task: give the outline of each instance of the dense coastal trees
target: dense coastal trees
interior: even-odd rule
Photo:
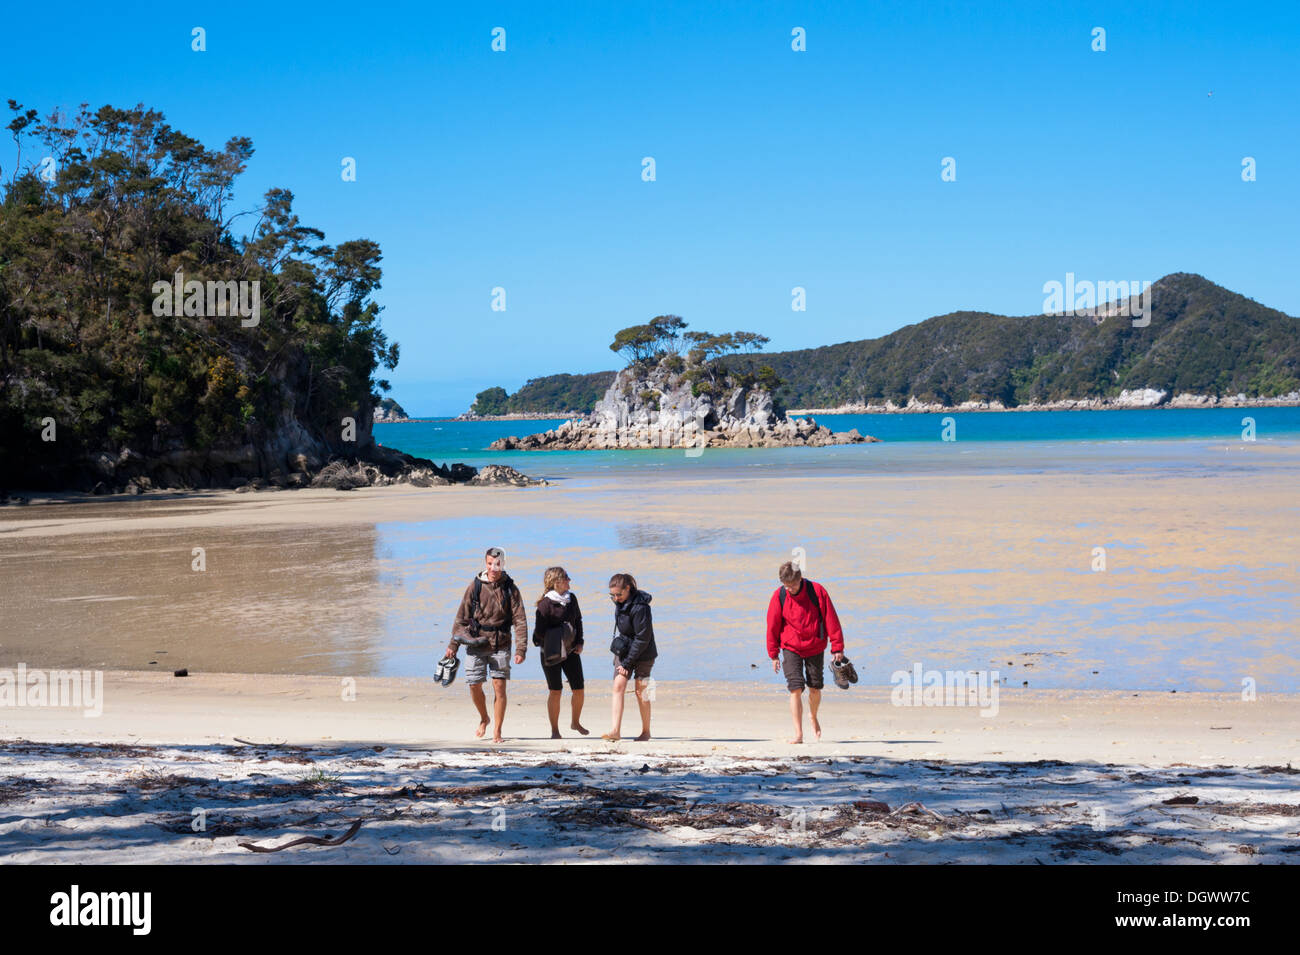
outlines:
[[[512,395],[508,395],[503,388],[496,387],[480,392],[470,410],[477,414],[548,413],[567,414],[589,412],[614,379],[614,371],[580,375],[560,374],[531,379]]]
[[[380,365],[393,369],[400,353],[381,331],[378,305],[370,298],[380,284],[380,247],[365,238],[328,246],[321,231],[300,224],[287,189],[271,189],[250,220],[251,234],[237,239],[233,227],[246,213],[231,213],[234,183],[254,151],[250,140],[237,136],[215,151],[169,126],[154,109],[82,108],[72,117],[55,113],[45,119],[9,100],[15,156],[0,199],[0,463],[0,480],[52,481],[90,452],[131,447],[145,452],[246,445],[293,420],[309,432],[337,432],[343,417],[369,422],[373,403],[389,384],[373,376]],[[230,306],[236,289],[258,303],[253,320]],[[54,421],[57,439],[41,441],[45,421]],[[159,283],[174,283],[176,308]]]

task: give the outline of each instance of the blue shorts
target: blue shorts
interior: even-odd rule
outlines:
[[[465,680],[467,685],[476,685],[484,683],[486,678],[508,680],[510,676],[511,649],[507,648],[498,651],[480,654],[472,652],[467,653]]]

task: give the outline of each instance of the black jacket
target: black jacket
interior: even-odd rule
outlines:
[[[568,605],[563,605],[545,596],[537,602],[535,616],[535,623],[532,640],[534,646],[542,647],[542,634],[548,629],[563,625],[566,621],[573,625],[575,634],[574,647],[584,644],[582,617],[576,595],[571,592]]]
[[[629,669],[638,662],[652,660],[657,657],[657,649],[654,636],[650,606],[652,598],[648,591],[634,590],[622,605],[615,604],[615,633],[610,650],[617,656],[622,667]]]

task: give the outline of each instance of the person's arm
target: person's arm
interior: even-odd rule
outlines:
[[[528,626],[526,613],[518,586],[511,583],[511,598],[514,621],[516,652],[517,662],[522,662],[526,654],[528,638]]]
[[[466,588],[462,600],[453,622],[452,635],[447,648],[447,656],[458,652],[459,644],[456,638],[460,636],[469,636],[468,625],[470,618],[470,609],[472,602],[473,583]]]
[[[582,619],[581,611],[575,594],[571,594],[570,599],[573,605],[573,620],[575,631],[574,647],[581,646],[584,642]]]
[[[648,645],[650,637],[651,619],[650,608],[645,603],[637,602],[631,609],[630,616],[633,632],[631,645],[621,665],[626,669],[631,670]]]
[[[783,626],[783,622],[778,590],[773,592],[769,602],[766,624],[766,635],[767,653],[770,660],[776,660],[780,655],[780,639]]]
[[[820,594],[822,598],[822,606],[825,617],[825,623],[830,646],[833,654],[844,654],[844,643],[841,625],[829,594],[823,586]]]
[[[532,639],[533,645],[537,647],[541,647],[542,634],[544,630],[550,626],[549,622],[547,618],[548,612],[547,604],[553,602],[543,598],[537,605],[535,613],[535,621]]]

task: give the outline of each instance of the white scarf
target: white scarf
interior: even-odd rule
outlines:
[[[547,592],[544,596],[564,606],[567,606],[572,595],[571,591],[561,594],[553,589]]]

